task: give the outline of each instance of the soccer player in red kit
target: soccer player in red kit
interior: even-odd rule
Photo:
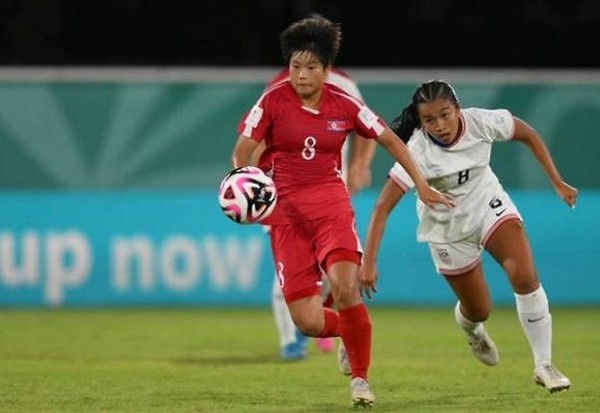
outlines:
[[[262,94],[250,111],[244,115],[238,127],[239,136],[232,153],[233,167],[248,166],[252,154],[261,140],[265,140],[266,147],[257,164],[272,177],[278,190],[278,203],[274,211],[263,223],[271,226],[270,237],[275,266],[292,320],[305,335],[316,337],[341,337],[347,351],[351,369],[351,396],[354,406],[371,406],[375,399],[367,381],[371,352],[371,322],[367,307],[362,301],[357,278],[362,249],[357,233],[350,197],[341,176],[341,149],[349,133],[355,131],[365,138],[375,139],[404,167],[415,182],[418,196],[428,207],[453,207],[451,200],[429,187],[400,138],[373,112],[363,103],[336,87],[324,82],[339,50],[341,39],[341,26],[323,18],[305,18],[290,25],[280,36],[281,53],[289,66],[290,80],[275,85]],[[327,275],[338,311],[323,307],[317,283],[323,272]]]
[[[370,166],[374,157],[376,144],[375,140],[363,138],[352,132],[342,147],[342,175],[349,193],[353,195],[371,184],[371,173]],[[307,350],[308,338],[298,330],[290,316],[282,291],[279,280],[275,275],[272,290],[272,307],[275,318],[279,339],[281,357],[286,360],[299,360],[307,357]],[[334,85],[353,97],[363,101],[363,97],[357,84],[346,71],[332,66],[324,83]],[[345,375],[351,375],[351,370],[345,349],[341,343],[338,349],[338,361],[340,369]],[[332,307],[334,303],[326,276],[321,283],[321,294],[325,306]],[[332,337],[316,337],[315,342],[319,350],[325,352],[333,350],[334,343]],[[289,81],[289,67],[284,67],[270,81],[266,88],[272,87],[280,82]],[[252,155],[255,164],[265,147],[265,141],[263,140]],[[270,230],[270,226],[265,226],[266,231]]]

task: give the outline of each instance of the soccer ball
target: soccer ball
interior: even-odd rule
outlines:
[[[268,217],[274,210],[277,200],[277,191],[272,179],[263,172],[260,168],[252,166],[244,166],[233,170],[226,175],[221,182],[219,190],[219,203],[225,215],[236,223],[245,224],[257,223]]]

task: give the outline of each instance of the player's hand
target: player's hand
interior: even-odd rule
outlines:
[[[353,165],[348,169],[347,186],[348,191],[351,195],[357,193],[371,184],[371,171],[368,166],[360,165]]]
[[[359,270],[359,275],[358,277],[361,296],[364,297],[366,296],[368,299],[372,299],[377,290],[376,284],[377,280],[377,271],[376,266],[374,262],[363,262]]]
[[[566,204],[571,208],[575,208],[576,203],[578,194],[578,190],[565,182],[561,181],[555,188],[557,193]]]
[[[422,188],[418,189],[417,193],[419,198],[423,203],[429,207],[433,207],[437,204],[442,204],[450,208],[455,206],[451,198],[426,185]]]

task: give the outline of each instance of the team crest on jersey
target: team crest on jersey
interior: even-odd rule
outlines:
[[[445,248],[436,248],[436,252],[438,256],[442,262],[448,265],[450,265],[452,261],[451,260],[448,250]]]
[[[329,131],[338,132],[342,132],[348,130],[348,126],[346,121],[342,120],[328,120],[327,123],[327,130]]]

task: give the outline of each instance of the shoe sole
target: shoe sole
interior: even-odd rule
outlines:
[[[357,399],[353,399],[353,404],[354,408],[363,407],[361,408],[370,409],[373,405],[374,401],[362,398],[355,398]]]
[[[552,388],[547,388],[546,386],[541,379],[536,376],[534,379],[537,385],[548,389],[548,390],[551,394],[570,389],[571,384],[565,385],[564,385]]]

